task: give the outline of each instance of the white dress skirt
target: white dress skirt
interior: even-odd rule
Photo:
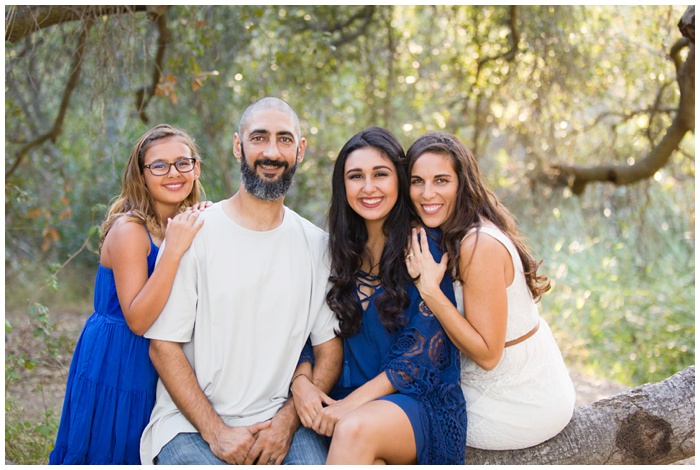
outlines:
[[[558,434],[570,422],[575,403],[575,390],[559,349],[547,322],[539,316],[537,305],[533,300],[525,280],[522,264],[516,249],[508,237],[496,228],[481,226],[479,236],[491,236],[500,242],[508,249],[514,264],[514,281],[507,289],[508,311],[506,342],[517,339],[531,331],[539,323],[539,328],[532,336],[517,344],[505,348],[499,364],[488,372],[461,353],[461,385],[466,401],[468,425],[467,432],[467,445],[475,448],[495,450],[520,449],[536,445]],[[462,285],[458,281],[454,284],[458,310],[464,315]]]

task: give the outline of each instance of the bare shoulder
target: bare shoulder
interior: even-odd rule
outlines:
[[[484,232],[475,232],[464,238],[460,247],[460,259],[469,264],[478,264],[482,263],[495,264],[494,262],[502,263],[505,265],[510,262],[510,254],[505,246],[500,241]],[[466,266],[461,261],[460,266]]]
[[[148,241],[148,234],[144,225],[128,219],[125,217],[119,217],[114,223],[108,233],[105,242],[110,238],[114,240],[120,240],[125,238],[132,242],[137,242],[141,239]]]
[[[137,252],[145,252],[146,257],[150,251],[150,240],[146,229],[144,225],[127,219],[126,217],[119,217],[114,223],[107,234],[103,243],[101,257],[101,263],[108,267],[113,263],[111,261],[113,256],[120,255],[125,251]]]

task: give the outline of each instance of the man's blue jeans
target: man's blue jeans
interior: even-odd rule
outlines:
[[[197,433],[180,433],[162,448],[155,460],[156,465],[226,465],[224,461],[217,458],[211,451],[208,443]],[[287,455],[282,463],[286,465],[324,465],[328,452],[328,439],[315,433],[313,430],[300,426],[294,435],[293,440]]]

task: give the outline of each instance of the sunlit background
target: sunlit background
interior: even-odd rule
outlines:
[[[5,44],[5,174],[6,391],[12,400],[13,386],[41,365],[52,367],[62,384],[77,336],[91,309],[100,222],[111,199],[119,193],[123,168],[134,142],[147,129],[165,121],[193,134],[204,158],[202,180],[209,200],[225,199],[238,189],[239,175],[231,144],[241,111],[255,99],[271,94],[289,101],[299,113],[309,147],[286,204],[324,228],[333,160],[346,140],[364,127],[380,125],[394,132],[406,148],[425,131],[440,129],[457,135],[477,156],[486,180],[514,215],[554,289],[540,303],[541,314],[550,324],[570,368],[630,386],[663,379],[695,362],[695,139],[689,131],[661,168],[634,184],[589,183],[580,195],[550,179],[552,166],[634,165],[652,152],[672,122],[681,99],[674,56],[684,61],[688,47],[672,57],[672,47],[682,38],[677,25],[686,6],[228,6],[172,6],[160,22],[148,20],[145,11],[97,16],[85,34],[85,49],[78,49],[85,22],[59,23]],[[54,436],[57,409],[45,416],[46,435]],[[82,53],[77,81],[70,82],[75,56]],[[158,58],[158,44],[169,33],[162,61]],[[149,88],[158,63],[157,86]]]

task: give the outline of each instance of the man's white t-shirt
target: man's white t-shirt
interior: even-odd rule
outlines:
[[[334,339],[337,320],[325,301],[330,270],[327,255],[327,234],[286,207],[283,222],[273,230],[261,232],[243,228],[226,215],[220,201],[202,213],[204,224],[181,260],[168,302],[161,314],[144,336],[148,338],[183,343],[183,350],[194,370],[200,387],[225,423],[231,426],[249,425],[271,419],[288,398],[289,384],[307,337],[315,345]],[[141,440],[141,462],[149,465],[164,446],[180,432],[198,432],[181,413],[159,379],[155,407]]]

